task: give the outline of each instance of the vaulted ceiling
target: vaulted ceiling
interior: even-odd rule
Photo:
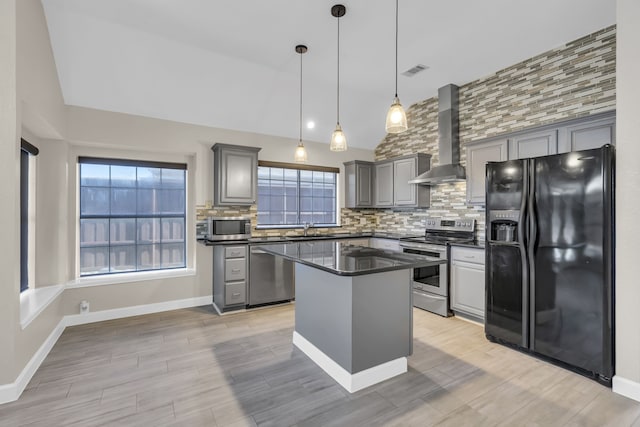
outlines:
[[[304,129],[304,141],[328,142],[336,121],[336,65],[337,21],[329,12],[335,1],[321,0],[42,0],[64,98],[67,104],[210,126],[294,138],[298,138],[300,57],[294,50],[296,44],[305,43],[310,49],[304,56],[304,122],[315,121],[315,129]],[[438,87],[450,83],[463,84],[615,23],[615,0],[451,0],[445,1],[399,0],[399,73],[421,63],[429,68],[413,77],[399,76],[399,97],[405,106],[436,95]],[[384,119],[394,94],[394,0],[345,0],[347,13],[341,20],[340,121],[351,146],[373,149],[385,135]]]

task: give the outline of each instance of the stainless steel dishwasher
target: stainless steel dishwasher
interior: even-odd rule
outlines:
[[[249,267],[250,274],[249,287],[249,305],[253,306],[257,305],[290,300],[294,299],[295,294],[294,283],[294,262],[266,253],[259,249],[250,246]]]

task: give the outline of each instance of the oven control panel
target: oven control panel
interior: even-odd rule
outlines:
[[[475,219],[454,219],[432,218],[428,218],[426,221],[426,230],[443,231],[460,231],[473,232],[475,229]]]

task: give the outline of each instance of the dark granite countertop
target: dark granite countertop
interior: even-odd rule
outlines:
[[[446,264],[446,260],[381,249],[350,245],[345,242],[333,241],[312,241],[272,244],[264,244],[257,247],[261,250],[279,256],[341,276],[357,276],[396,270],[431,266]]]
[[[475,241],[463,243],[455,242],[448,243],[448,245],[452,246],[469,247],[479,249],[484,249],[485,247],[485,241],[483,240],[473,240]]]
[[[348,233],[330,233],[304,236],[300,235],[288,236],[279,236],[253,237],[247,240],[207,241],[209,240],[198,240],[199,243],[209,246],[218,245],[229,245],[248,244],[252,245],[263,244],[310,241],[325,240],[347,239],[364,238],[382,238],[396,240],[408,237],[415,237],[414,235],[410,235],[395,233],[378,232],[358,233]]]

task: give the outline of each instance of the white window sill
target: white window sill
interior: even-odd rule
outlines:
[[[28,289],[20,294],[20,320],[21,328],[24,329],[52,302],[64,291],[65,287],[64,285],[55,285],[32,289]]]
[[[196,276],[196,270],[192,268],[183,268],[179,269],[125,273],[111,274],[89,277],[82,277],[68,283],[65,288],[69,289],[119,284],[162,279],[192,276]]]

